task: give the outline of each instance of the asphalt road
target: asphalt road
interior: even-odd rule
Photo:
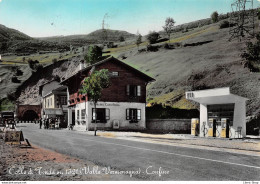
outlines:
[[[121,171],[125,172],[134,171],[132,177],[136,180],[204,180],[208,181],[219,180],[260,181],[260,156],[252,156],[223,152],[181,147],[139,142],[126,140],[122,140],[114,138],[107,138],[96,136],[87,135],[82,132],[71,131],[67,130],[49,130],[39,129],[38,125],[28,124],[21,124],[17,127],[23,130],[24,137],[28,139],[32,143],[36,145],[85,160],[91,161],[100,166],[100,168],[110,168],[116,171]],[[123,174],[131,175],[128,172]]]

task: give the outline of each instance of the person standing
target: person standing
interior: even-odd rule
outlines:
[[[43,119],[41,117],[39,124],[40,122],[40,130],[42,127],[42,123]]]
[[[49,118],[48,117],[46,124],[46,129],[49,129],[49,127],[51,119]]]

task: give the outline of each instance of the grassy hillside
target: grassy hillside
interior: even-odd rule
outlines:
[[[246,40],[240,42],[237,40],[228,41],[229,37],[229,29],[219,29],[219,23],[193,29],[184,33],[182,32],[176,33],[170,43],[174,44],[178,42],[178,46],[173,49],[167,49],[163,47],[164,43],[155,44],[159,51],[154,52],[146,51],[146,42],[143,43],[139,51],[137,49],[135,45],[130,45],[123,47],[109,49],[110,53],[119,58],[126,58],[125,61],[134,66],[149,74],[157,80],[148,86],[148,95],[150,103],[160,103],[169,105],[180,108],[196,108],[196,105],[186,100],[184,96],[185,91],[221,87],[230,87],[232,92],[250,99],[247,104],[247,109],[248,115],[256,114],[260,114],[260,98],[259,100],[260,73],[251,73],[248,68],[244,67],[243,62],[240,56],[244,49]]]

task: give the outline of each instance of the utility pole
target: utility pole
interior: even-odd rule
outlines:
[[[229,24],[230,24],[230,28],[229,33],[231,36],[229,39],[229,41],[230,41],[235,38],[237,38],[240,40],[239,41],[246,36],[246,34],[250,36],[254,36],[254,25],[255,21],[254,21],[256,13],[253,7],[253,0],[233,0],[233,4],[232,2],[231,7],[232,12],[231,12]]]
[[[109,13],[106,13],[103,18],[102,25],[102,37],[103,45],[105,45],[105,41],[106,42],[108,38],[107,31],[105,28],[106,23],[105,25],[105,19],[109,17],[108,14]]]

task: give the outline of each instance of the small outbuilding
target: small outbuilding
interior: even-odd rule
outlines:
[[[199,121],[193,121],[192,126],[194,135],[198,135],[202,137],[211,137],[234,138],[241,138],[246,136],[246,102],[248,99],[231,93],[229,87],[224,88],[219,88],[204,90],[194,91],[190,91],[186,92],[186,99],[194,101],[200,103],[200,117]]]

